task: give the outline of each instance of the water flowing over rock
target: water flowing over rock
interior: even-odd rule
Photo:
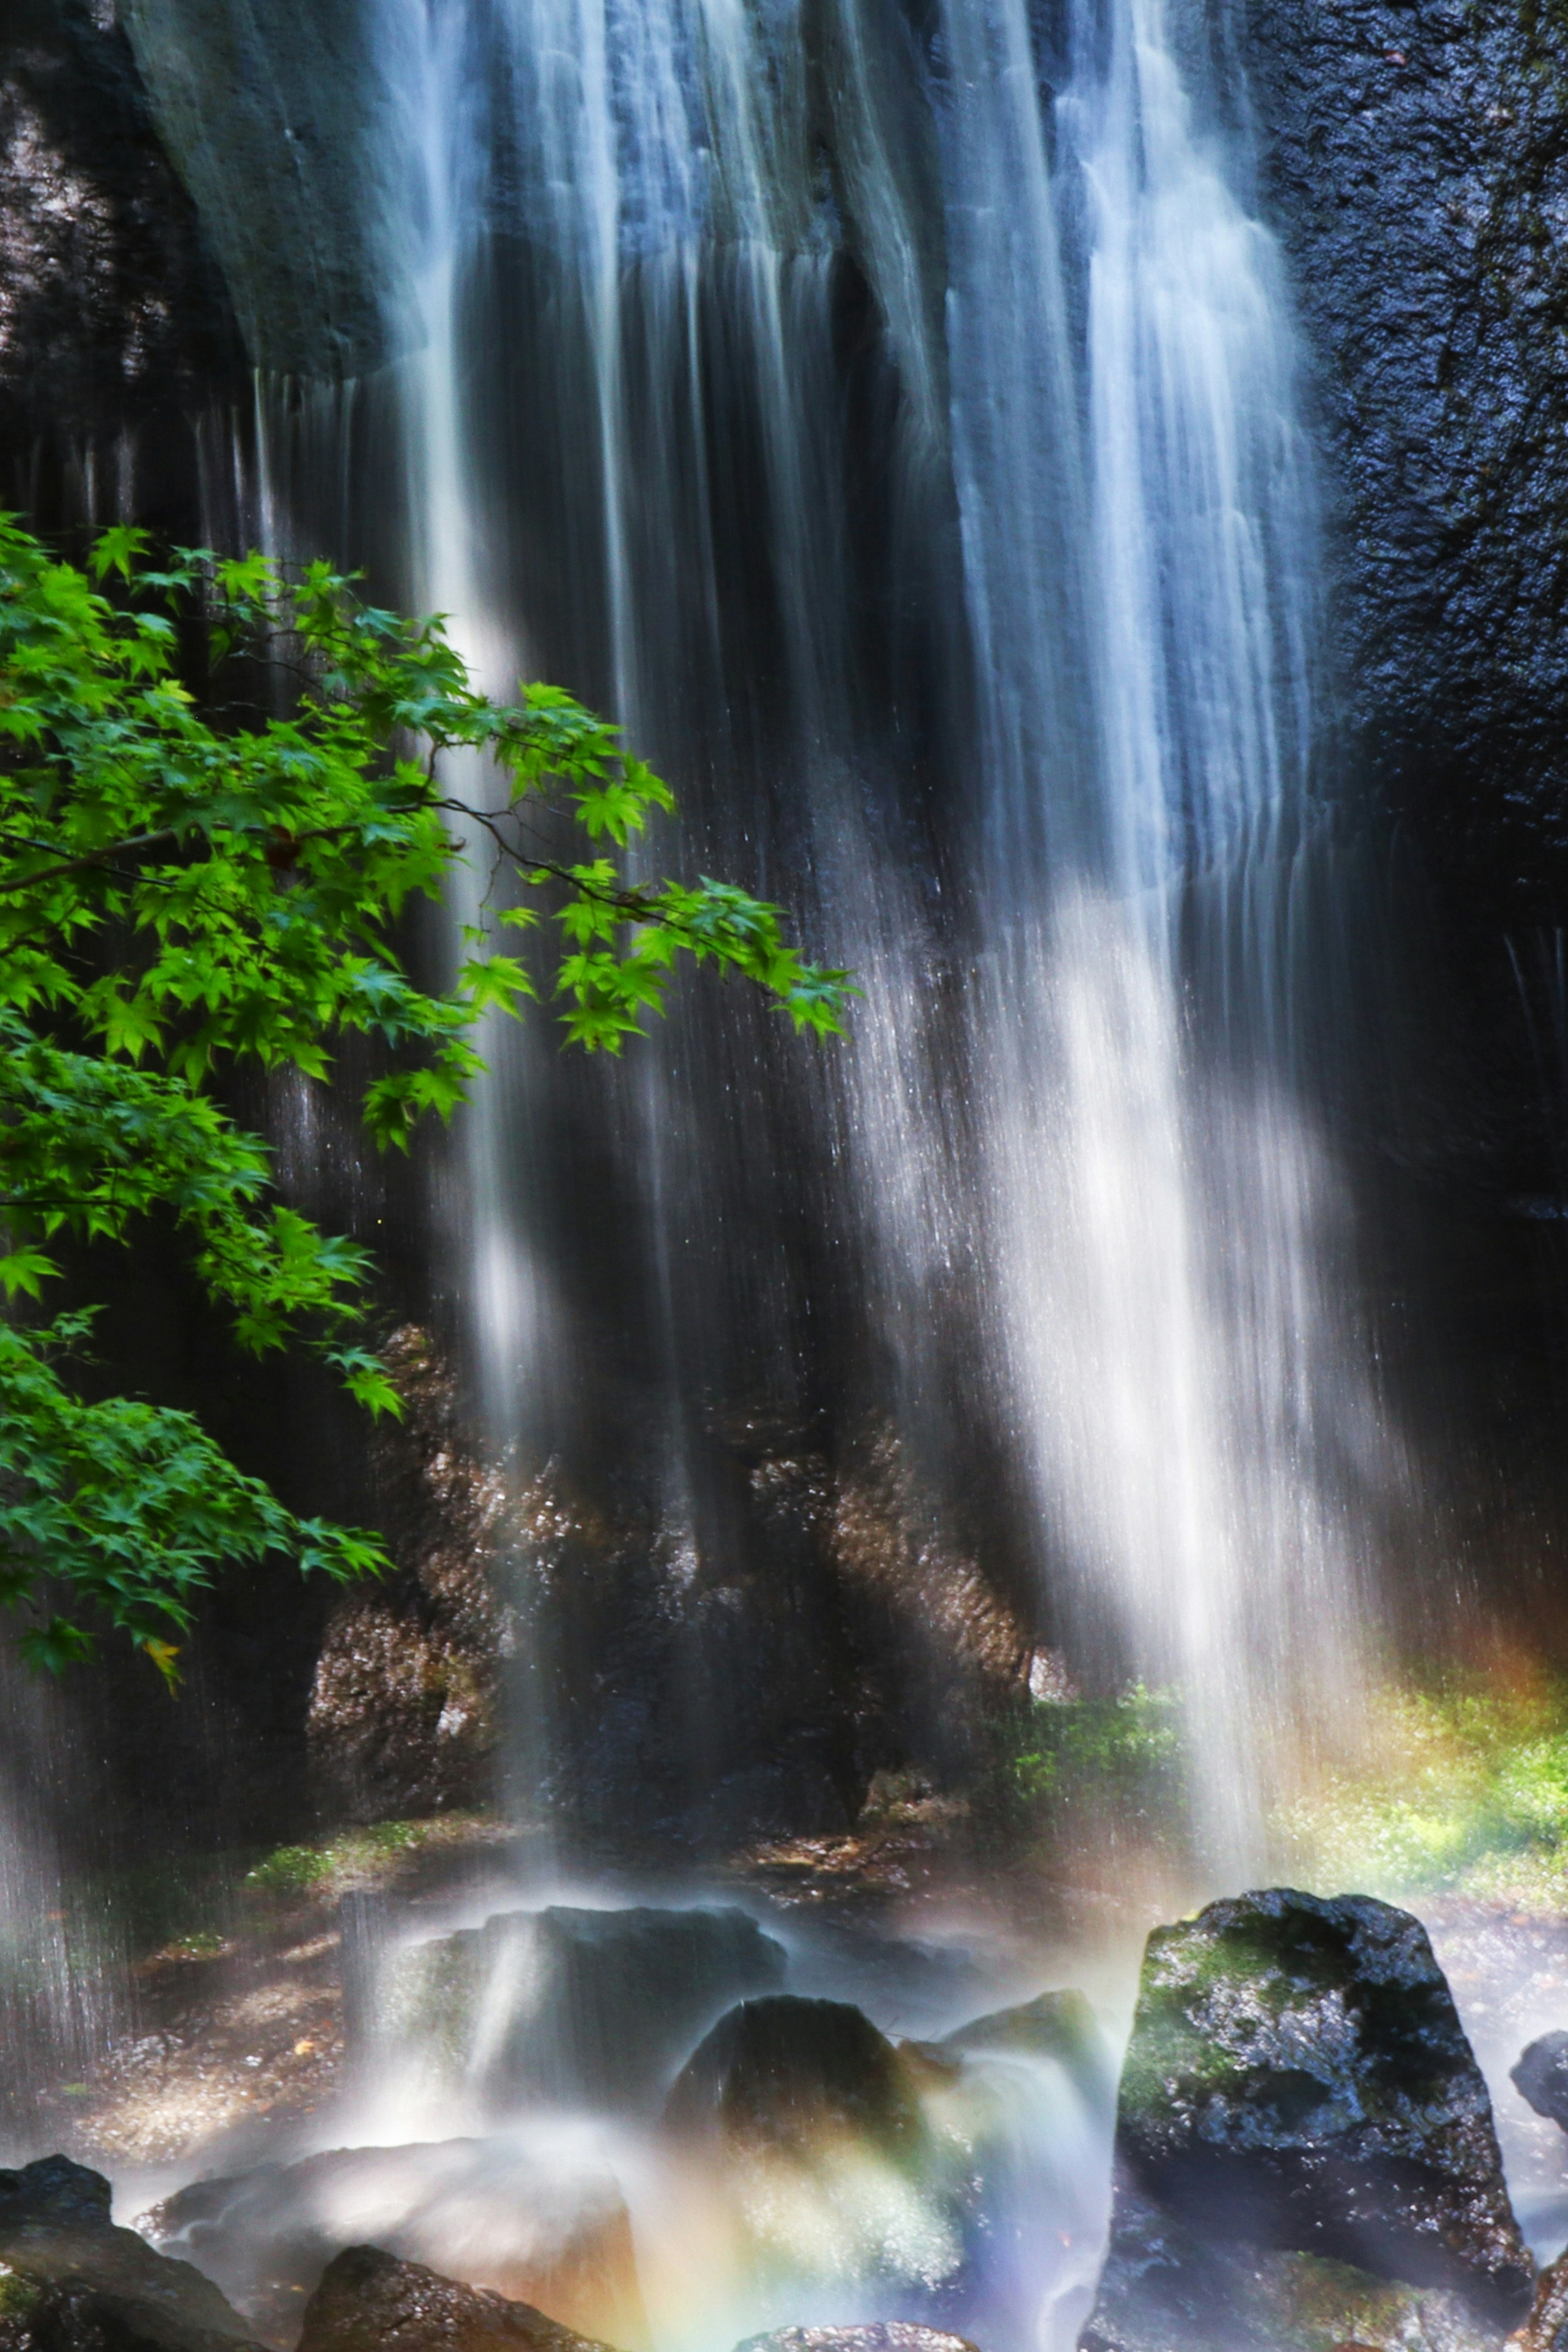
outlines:
[[[97,2174],[58,2155],[0,2175],[0,2263],[7,2273],[0,2318],[9,2352],[37,2347],[37,2352],[226,2352],[255,2342],[253,2330],[213,2284],[187,2263],[164,2258],[135,2233],[111,2223],[111,2184]]]
[[[378,2023],[384,2043],[500,2105],[529,2096],[633,2110],[651,2105],[712,2014],[736,1994],[779,1983],[784,1969],[784,1949],[739,1908],[595,1911],[556,1906],[539,1912],[499,1915],[481,1927],[408,1948],[389,1963]]]
[[[665,2112],[696,2200],[713,2215],[739,2273],[768,2284],[776,2301],[805,2287],[819,2311],[839,2294],[889,2316],[1004,2345],[1031,2338],[1070,2263],[1069,2242],[1077,2232],[1097,2243],[1103,2210],[1098,2190],[1109,2143],[1110,2084],[1103,2081],[1098,2108],[1073,2085],[1069,2066],[1016,2044],[1001,2054],[907,2042],[896,2048],[859,2010],[840,2001],[777,1997],[745,2002],[722,2018],[681,2070]],[[1049,2245],[1040,2242],[1041,2210],[1057,2217]]]
[[[585,2352],[591,2341],[552,2321],[529,2305],[459,2284],[413,2263],[403,2263],[374,2247],[348,2248],[331,2263],[306,2309],[299,2352]]]
[[[154,2208],[138,2225],[161,2251],[195,2261],[269,2340],[292,2341],[303,2304],[336,2255],[370,2237],[384,2252],[543,2310],[563,2325],[619,2342],[640,2341],[645,2332],[627,2211],[613,2176],[573,2149],[544,2142],[458,2140],[435,2144],[335,2150],[238,2177],[200,2180]]]
[[[785,1995],[743,2002],[725,2014],[688,2060],[666,2101],[666,2120],[679,2132],[717,2134],[728,2141],[807,2150],[820,2139],[843,2136],[862,2140],[901,2163],[918,2164],[926,2150],[926,2136],[908,2071],[893,2046],[858,2009],[846,2003]]]
[[[1046,1990],[1030,2001],[982,2016],[952,2032],[936,2047],[945,2053],[1016,2052],[1058,2061],[1091,2100],[1108,2095],[1115,2078],[1110,2051],[1088,2000],[1075,1990]]]
[[[1365,2297],[1379,2281],[1437,2293],[1436,2326],[1500,2332],[1527,2304],[1532,2270],[1508,2200],[1487,2091],[1423,1928],[1412,1916],[1366,1896],[1327,1900],[1279,1889],[1213,1904],[1192,1922],[1156,1930],[1150,1938],[1119,2102],[1112,2238],[1084,2352],[1131,2352],[1157,2342],[1265,2344],[1281,2312],[1349,2269],[1363,2274],[1346,2291]],[[1282,2256],[1312,2258],[1307,2273]]]

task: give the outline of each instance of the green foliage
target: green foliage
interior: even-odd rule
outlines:
[[[1296,1849],[1298,1874],[1331,1892],[1351,1885],[1396,1897],[1452,1888],[1520,1903],[1560,1907],[1568,1888],[1568,1692],[1549,1686],[1523,1692],[1477,1688],[1384,1691],[1370,1708],[1371,1751],[1363,1770],[1339,1773],[1301,1795],[1277,1824]]]
[[[267,1854],[246,1873],[243,1885],[250,1890],[276,1895],[336,1895],[353,1885],[378,1883],[398,1857],[430,1844],[458,1842],[472,1826],[472,1816],[445,1816],[434,1821],[395,1821],[381,1822],[344,1833],[323,1844],[282,1846]]]
[[[93,1647],[84,1612],[125,1631],[171,1681],[195,1597],[224,1561],[281,1554],[339,1579],[383,1565],[375,1538],[292,1515],[263,1484],[240,1473],[193,1416],[124,1396],[89,1402],[77,1381],[94,1311],[35,1316],[63,1241],[128,1243],[153,1211],[173,1216],[206,1293],[249,1354],[309,1348],[372,1414],[398,1411],[395,1391],[363,1334],[368,1259],[276,1199],[266,1144],[235,1126],[211,1084],[238,1059],[328,1079],[337,1041],[356,1032],[378,1042],[384,1062],[362,1102],[375,1143],[404,1150],[426,1117],[450,1118],[482,1067],[474,1035],[482,1018],[554,994],[567,1043],[614,1053],[660,1007],[680,956],[749,978],[804,1032],[837,1032],[850,992],[847,975],[808,965],[784,940],[779,910],[721,883],[629,882],[616,857],[673,798],[608,727],[556,688],[533,686],[512,706],[477,694],[439,620],[412,621],[368,606],[324,563],[288,579],[265,559],[184,551],[159,567],[134,529],[102,534],[85,571],[58,560],[12,519],[0,520],[0,1280],[11,1314],[0,1328],[0,1601],[26,1613],[25,1654],[57,1671]],[[413,900],[436,897],[475,843],[490,868],[484,919],[468,929],[455,984],[442,992],[417,987],[396,953],[396,925]],[[476,800],[456,794],[443,754],[478,751]],[[576,826],[595,853],[579,862],[558,846]],[[535,929],[531,961],[497,942]]]
[[[1004,1808],[1044,1822],[1084,1814],[1113,1814],[1121,1821],[1179,1814],[1183,1796],[1184,1762],[1183,1713],[1178,1693],[1150,1690],[1140,1682],[1113,1698],[1041,1701],[1029,1704],[1003,1726],[999,1768],[994,1775]]]

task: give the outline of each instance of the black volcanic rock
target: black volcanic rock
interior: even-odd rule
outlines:
[[[1510,2079],[1521,2096],[1535,2112],[1568,2131],[1568,2032],[1558,2030],[1536,2039],[1527,2047],[1510,2072]]]
[[[1085,2346],[1104,2352],[1165,2337],[1210,2347],[1234,2324],[1246,2343],[1260,2255],[1287,2252],[1461,2301],[1496,2331],[1524,2312],[1532,2270],[1508,2199],[1486,2088],[1421,1924],[1392,1906],[1363,1896],[1326,1899],[1279,1889],[1214,1904],[1194,1919],[1151,1935],[1119,2102],[1112,2240]]]

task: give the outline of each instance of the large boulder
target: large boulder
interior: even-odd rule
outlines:
[[[682,2134],[711,2133],[728,2141],[806,2152],[828,2139],[852,2139],[901,2163],[918,2165],[927,2150],[927,2137],[910,2068],[869,2019],[850,2004],[784,1995],[743,2001],[721,2019],[688,2061],[668,2095],[665,2119]]]
[[[335,2255],[371,2240],[384,2252],[539,2308],[564,2326],[619,2342],[640,2341],[646,2331],[627,2213],[618,2186],[601,2161],[558,2147],[536,2150],[510,2138],[334,2150],[243,2176],[197,2181],[151,2210],[138,2225],[161,2250],[194,2260],[269,2339],[292,2340],[305,2303]]]
[[[592,2341],[551,2320],[534,2307],[463,2284],[368,2245],[347,2249],[331,2263],[306,2308],[298,2352],[595,2352]]]
[[[1559,2030],[1540,2037],[1528,2045],[1510,2073],[1510,2079],[1521,2096],[1535,2112],[1568,2131],[1568,2032]]]
[[[712,2241],[733,2268],[733,2291],[807,2294],[817,2305],[829,2294],[875,2301],[890,2317],[946,2324],[968,2287],[965,2220],[943,2144],[921,2108],[922,2061],[898,2050],[858,2009],[831,2000],[779,1996],[744,2002],[723,2017],[696,2050],[672,2088],[665,2111],[678,2161],[688,2172],[687,2196],[720,2223]]]
[[[1269,2345],[1278,2340],[1281,2305],[1340,2281],[1328,2300],[1379,2295],[1380,2283],[1409,2289],[1402,2309],[1436,2308],[1448,2341],[1494,2342],[1529,2304],[1532,2268],[1508,2200],[1487,2091],[1425,1932],[1415,1918],[1369,1897],[1324,1898],[1280,1889],[1214,1904],[1195,1918],[1151,1936],[1118,2105],[1113,2230],[1093,2315],[1080,2341],[1086,2352],[1152,2352],[1152,2347]],[[1310,2257],[1311,2274],[1275,2259]],[[1328,2343],[1376,2339],[1345,2329]]]
[[[746,2001],[719,2021],[682,2070],[666,2105],[678,2160],[696,2173],[695,2202],[726,2225],[714,2231],[746,2293],[798,2295],[815,2310],[858,2305],[921,2330],[955,2330],[984,2344],[1031,2341],[1045,2305],[1068,2289],[1083,2245],[1098,2243],[1111,2117],[1109,2083],[1097,2109],[1055,2069],[1016,2063],[1018,2041],[969,2053],[889,2041],[858,2008],[829,2000],[779,1997]],[[1040,2214],[1052,2215],[1052,2231],[1042,2241]]]
[[[1058,2063],[1089,2102],[1096,2103],[1110,2098],[1114,2080],[1112,2059],[1089,2003],[1080,1992],[1070,1990],[1046,1990],[1027,2002],[982,2015],[949,2033],[935,2048],[959,2057],[982,2053],[1048,2059]]]
[[[256,2335],[214,2284],[186,2263],[164,2258],[134,2232],[112,2224],[110,2183],[101,2176],[58,2155],[0,2175],[0,2263],[5,2277],[3,2307],[8,2352],[228,2352],[254,2345]]]
[[[781,1982],[786,1963],[784,1949],[739,1908],[585,1910],[557,1906],[494,1916],[482,1926],[409,1948],[389,1961],[379,1994],[377,2029],[384,2040],[504,2106],[524,2098],[554,2099],[633,2112],[654,2105],[683,2055],[726,2002]]]

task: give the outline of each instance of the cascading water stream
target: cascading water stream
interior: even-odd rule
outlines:
[[[1045,1517],[1074,1560],[1079,1607],[1119,1614],[1135,1670],[1185,1692],[1200,1820],[1221,1874],[1233,1879],[1264,1864],[1271,1737],[1311,1724],[1329,1737],[1354,1706],[1359,1591],[1344,1465],[1383,1475],[1366,1357],[1332,1292],[1345,1216],[1331,1163],[1295,1092],[1306,1062],[1295,1009],[1314,943],[1303,918],[1323,816],[1313,805],[1314,491],[1295,398],[1290,327],[1270,242],[1226,186],[1215,130],[1201,130],[1162,0],[1134,0],[1110,13],[1077,11],[1067,85],[1056,105],[1055,202],[1080,333],[1077,396],[1017,400],[1013,385],[1041,381],[1019,351],[1039,313],[980,309],[954,362],[959,449],[984,444],[963,422],[966,402],[1005,444],[1005,461],[961,477],[983,642],[1022,614],[1026,635],[1003,635],[1000,738],[985,902],[1003,914],[976,1055],[988,1062],[990,1167],[1006,1330]],[[996,484],[1039,478],[1054,448],[1079,579],[1078,689],[1061,656],[1030,664],[1039,599],[996,593],[993,573],[1016,564]],[[1017,894],[1017,847],[1032,824],[1048,847],[1050,879]],[[1049,254],[1048,299],[1062,310],[1061,261]]]
[[[1331,1728],[1354,1693],[1366,1501],[1391,1475],[1363,1344],[1333,1294],[1352,1238],[1345,1194],[1308,1104],[1328,824],[1316,799],[1314,497],[1274,247],[1240,200],[1196,14],[1149,0],[1069,8],[1061,54],[1044,57],[1024,0],[951,0],[921,54],[866,0],[843,0],[813,21],[725,1],[379,0],[409,203],[389,238],[389,304],[419,348],[405,370],[416,593],[446,609],[489,684],[536,665],[602,700],[695,800],[702,856],[742,858],[869,982],[850,1046],[805,1070],[683,1008],[633,1075],[574,1095],[535,1047],[502,1042],[470,1139],[467,1301],[494,1426],[537,1459],[557,1428],[580,1336],[570,1233],[550,1208],[552,1133],[591,1117],[626,1228],[672,1526],[700,1508],[682,1436],[704,1375],[796,1380],[817,1280],[794,1259],[784,1117],[826,1150],[804,1195],[831,1230],[837,1320],[867,1352],[857,1391],[896,1423],[939,1422],[955,1378],[998,1429],[1031,1504],[1037,1572],[1083,1654],[1186,1692],[1200,1823],[1222,1876],[1261,1861],[1274,1757]],[[907,706],[879,707],[853,508],[867,488],[843,366],[847,289],[859,286],[880,370],[879,515],[901,567],[889,613],[921,603],[941,709],[914,751]],[[886,852],[910,822],[911,774],[949,770],[925,891]]]

